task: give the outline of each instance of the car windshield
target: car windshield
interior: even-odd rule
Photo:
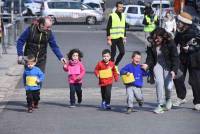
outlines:
[[[88,5],[93,8],[100,8],[99,4],[93,3],[86,3],[84,4]]]
[[[162,7],[161,8],[168,8],[171,6],[168,4],[161,4],[161,5]],[[152,7],[155,8],[160,8],[160,6],[160,4],[152,4]]]

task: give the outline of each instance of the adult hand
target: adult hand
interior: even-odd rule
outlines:
[[[172,71],[171,72],[172,79],[175,79],[175,73],[176,72]]]
[[[67,63],[67,60],[65,58],[61,58],[61,60],[60,60],[63,65]]]
[[[18,61],[17,59],[18,64],[25,64],[24,61],[23,56],[18,56]]]
[[[186,53],[187,52],[189,48],[189,45],[188,45],[184,47],[183,48]]]
[[[111,37],[109,35],[107,38],[107,42],[110,47],[112,44]]]
[[[125,45],[127,41],[127,38],[125,36],[123,39],[123,44]]]

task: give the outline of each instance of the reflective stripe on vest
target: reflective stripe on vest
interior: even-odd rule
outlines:
[[[124,38],[125,28],[125,16],[123,13],[122,16],[121,21],[119,17],[116,13],[112,13],[111,15],[112,19],[112,26],[110,30],[110,35],[112,39],[117,39],[121,37]]]
[[[145,18],[148,24],[149,25],[144,26],[144,32],[150,32],[154,31],[155,27],[156,29],[155,20],[156,22],[158,18],[155,14],[153,22],[151,22],[150,16],[149,18],[146,14]]]

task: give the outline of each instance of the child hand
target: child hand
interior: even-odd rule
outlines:
[[[127,72],[126,75],[128,76],[132,73],[129,72]]]
[[[40,80],[38,79],[37,78],[36,83],[40,83]]]

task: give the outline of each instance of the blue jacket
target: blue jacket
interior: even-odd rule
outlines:
[[[25,89],[30,91],[31,89],[31,91],[35,90],[39,90],[41,88],[41,84],[40,83],[44,80],[45,76],[44,73],[37,67],[35,66],[31,69],[27,67],[25,68],[23,76],[23,80],[25,88]],[[39,81],[39,83],[38,83],[34,80],[38,79]]]
[[[21,35],[17,41],[17,52],[18,56],[23,56],[24,53],[23,52],[24,45],[28,39],[29,38],[30,28],[29,26]],[[55,40],[55,38],[53,34],[50,34],[50,36],[48,42],[52,50],[60,61],[61,58],[63,58],[63,55],[62,55],[60,50]]]
[[[147,76],[148,74],[146,71],[141,68],[141,65],[135,65],[132,63],[130,63],[128,64],[120,70],[120,75],[123,75],[129,72],[132,73],[133,73],[135,80],[131,85],[138,87],[142,87],[143,85],[143,76]]]

